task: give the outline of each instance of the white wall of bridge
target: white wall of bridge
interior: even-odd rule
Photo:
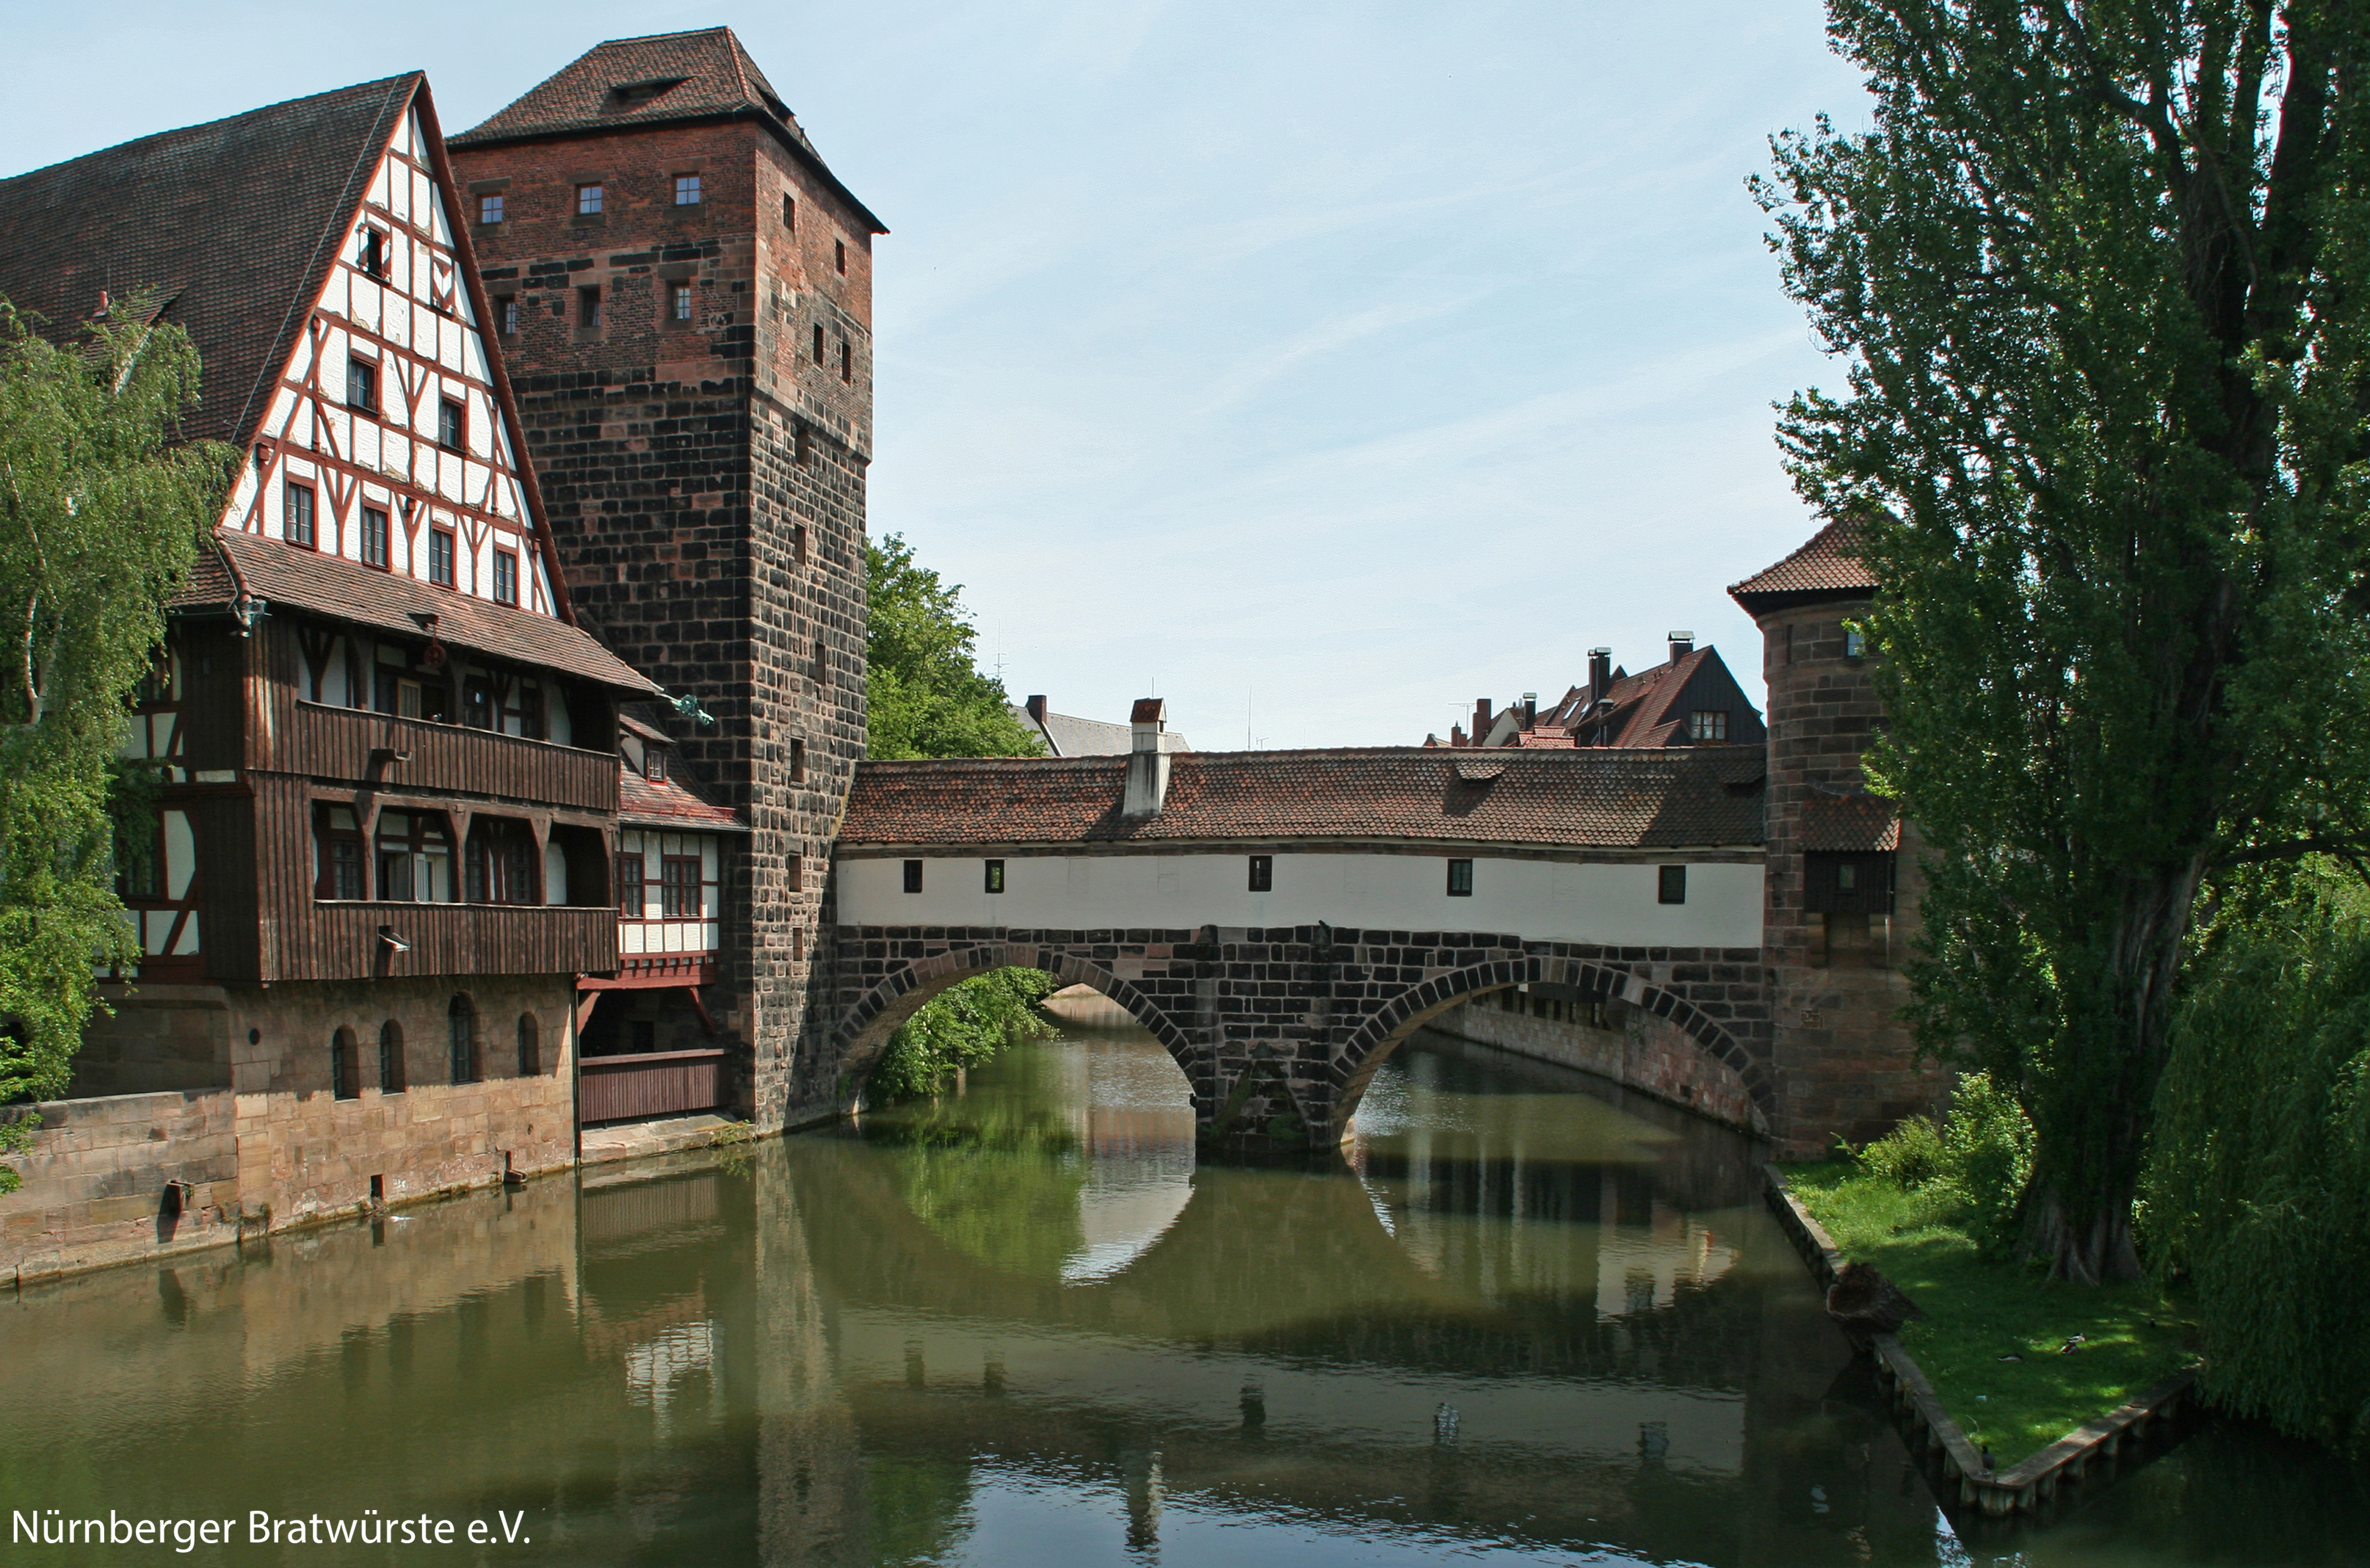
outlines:
[[[1250,893],[1247,854],[1007,856],[1005,893],[986,894],[983,857],[925,858],[923,891],[903,892],[902,858],[840,857],[837,863],[837,919],[841,924],[896,926],[949,925],[1070,930],[1115,928],[1271,927],[1316,923],[1403,930],[1510,933],[1531,939],[1620,945],[1759,947],[1762,937],[1763,866],[1738,863],[1569,863],[1475,856],[1471,896],[1447,896],[1447,857],[1409,854],[1277,853],[1271,892]],[[1688,864],[1686,902],[1673,906],[1658,902],[1658,864]]]

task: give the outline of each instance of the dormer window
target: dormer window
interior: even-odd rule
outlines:
[[[613,111],[622,112],[640,108],[680,85],[688,78],[681,77],[662,77],[615,86],[609,91],[607,107]]]
[[[646,744],[644,748],[644,775],[652,782],[664,782],[668,777],[667,750],[662,747]]]
[[[1728,738],[1728,712],[1724,710],[1697,710],[1691,714],[1689,724],[1690,738],[1697,742],[1725,742]]]

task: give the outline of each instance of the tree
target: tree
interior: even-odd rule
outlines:
[[[878,543],[867,541],[869,755],[875,760],[1042,754],[1041,743],[1012,713],[1000,680],[979,670],[974,663],[975,632],[961,601],[961,586],[944,583],[936,571],[917,565],[903,537],[892,533]]]
[[[1805,391],[1783,407],[1779,437],[1800,492],[1829,516],[1865,518],[1864,557],[1885,587],[1866,628],[1883,655],[1891,730],[1871,772],[1923,829],[1933,851],[1912,1015],[1927,1048],[1987,1065],[2023,1099],[2037,1133],[2021,1234],[2059,1276],[2092,1281],[2136,1273],[2131,1209],[2196,906],[2233,867],[2326,851],[2369,864],[2370,522],[2364,505],[2370,281],[2370,40],[2363,0],[1828,0],[1835,47],[1864,69],[1876,108],[1870,131],[1778,136],[1775,177],[1755,180],[1789,291],[1848,371],[1844,395]]]
[[[215,443],[173,444],[178,419],[197,403],[198,357],[178,327],[145,326],[150,310],[134,299],[64,344],[49,342],[0,299],[0,1104],[62,1092],[96,998],[94,968],[138,961],[114,885],[116,859],[110,801],[125,793],[116,762],[128,700],[158,655],[167,601],[218,513],[230,453]],[[132,833],[133,853],[144,852],[146,835]]]

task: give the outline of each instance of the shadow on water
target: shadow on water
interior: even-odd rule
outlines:
[[[0,1429],[0,1486],[13,1508],[181,1516],[525,1514],[526,1541],[492,1553],[523,1563],[1430,1562],[1447,1553],[1538,1562],[2189,1564],[2362,1562],[2363,1477],[2323,1457],[2224,1425],[2040,1528],[1962,1542],[1943,1518],[1754,1192],[1754,1148],[1736,1135],[1570,1073],[1443,1040],[1418,1040],[1377,1075],[1346,1157],[1320,1170],[1197,1165],[1182,1077],[1141,1031],[1077,1029],[972,1073],[962,1093],[725,1157],[685,1154],[274,1241],[269,1249],[94,1276],[0,1299],[0,1352],[28,1389]],[[387,1561],[385,1548],[240,1546],[188,1561]]]

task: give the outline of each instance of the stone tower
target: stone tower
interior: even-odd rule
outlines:
[[[1838,1135],[1860,1143],[1933,1106],[1945,1081],[1939,1070],[1916,1066],[1909,1030],[1897,1017],[1910,993],[1900,966],[1915,926],[1920,890],[1915,830],[1886,800],[1868,793],[1862,753],[1883,724],[1883,707],[1873,680],[1874,655],[1847,624],[1870,605],[1878,584],[1854,551],[1858,525],[1842,521],[1827,527],[1786,559],[1729,589],[1763,631],[1768,698],[1764,948],[1770,979],[1778,1117],[1773,1130],[1789,1156],[1823,1154]]]
[[[832,1111],[840,1094],[809,1019],[830,844],[865,738],[865,487],[872,444],[870,244],[883,225],[836,179],[732,32],[718,29],[603,42],[450,145],[476,252],[570,591],[583,619],[617,655],[714,716],[710,727],[664,707],[645,715],[672,733],[705,794],[744,813],[751,835],[723,878],[722,951],[697,1024],[686,991],[613,992],[594,1030],[637,1016],[664,1027],[660,1044],[700,1044],[708,1021],[740,1063],[739,1108],[765,1130]]]

